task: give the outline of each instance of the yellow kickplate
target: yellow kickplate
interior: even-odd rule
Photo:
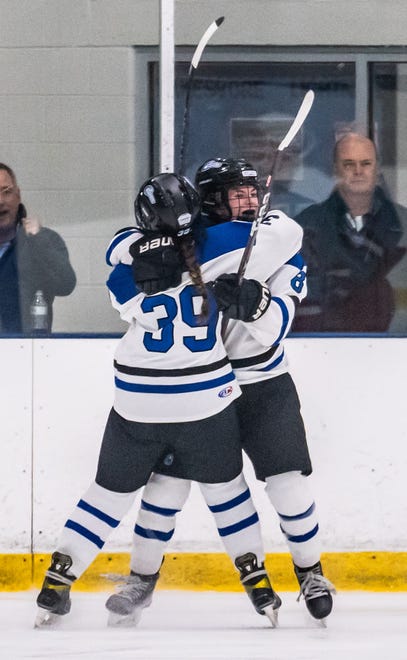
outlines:
[[[33,556],[30,554],[0,554],[0,591],[18,591],[30,589],[32,587],[33,567]]]
[[[407,591],[407,552],[350,552],[348,553],[326,553],[322,555],[324,573],[338,590]],[[227,555],[220,553],[168,553],[160,572],[159,589],[213,590],[220,591],[242,591],[238,574]],[[7,591],[23,590],[41,587],[45,572],[50,563],[50,554],[22,555],[2,554],[0,558],[0,590]],[[95,591],[111,591],[114,585],[109,576],[114,575],[127,575],[129,571],[129,553],[101,553],[81,578],[74,584],[74,590]],[[267,554],[266,565],[273,587],[278,591],[290,591],[299,589],[293,570],[291,558],[288,553]]]

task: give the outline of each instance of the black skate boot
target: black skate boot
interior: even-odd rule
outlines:
[[[300,592],[297,601],[303,596],[308,610],[312,617],[321,621],[327,617],[331,612],[333,604],[332,594],[336,593],[335,589],[331,582],[323,576],[322,568],[320,561],[313,566],[306,568],[301,568],[294,565],[295,573],[300,586]]]
[[[130,575],[126,578],[124,583],[120,586],[117,593],[110,596],[106,602],[105,606],[109,611],[108,626],[136,626],[141,617],[142,610],[151,605],[153,592],[159,576],[159,572],[152,575],[142,575],[131,571]]]
[[[47,571],[41,590],[37,598],[37,603],[39,609],[35,623],[35,627],[54,624],[60,616],[69,613],[71,607],[70,594],[70,589],[76,577],[68,572],[72,565],[72,560],[70,556],[55,551],[52,556],[52,562],[50,567]]]
[[[273,627],[278,626],[278,610],[281,605],[281,600],[272,587],[263,563],[259,568],[256,555],[252,553],[247,553],[235,559],[235,564],[240,573],[240,580],[254,607],[257,612],[262,615],[267,615]]]

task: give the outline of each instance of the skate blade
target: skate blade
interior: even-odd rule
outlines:
[[[39,608],[34,624],[34,628],[45,628],[49,629],[58,627],[61,621],[61,616],[53,613],[49,611],[42,608]]]
[[[321,629],[326,629],[327,627],[327,618],[318,619],[314,617],[307,611],[305,615],[305,625],[308,627],[316,628]]]
[[[319,628],[327,628],[327,621],[324,617],[323,619],[314,619],[315,624],[316,622],[316,627]]]
[[[263,611],[265,615],[269,618],[271,625],[274,628],[278,627],[278,609],[273,609],[272,605],[268,605],[270,606],[265,607]]]
[[[135,610],[134,612],[128,615],[121,615],[113,612],[109,612],[108,619],[107,623],[108,627],[136,627],[139,622],[141,618],[142,610]]]

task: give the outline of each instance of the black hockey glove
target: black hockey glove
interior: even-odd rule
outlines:
[[[255,321],[262,316],[269,306],[271,298],[271,294],[267,286],[256,280],[250,279],[243,279],[241,285],[238,284],[238,277],[236,273],[231,274],[224,274],[218,277],[215,281],[208,284],[208,287],[212,292],[216,300],[219,310],[225,313],[228,318],[249,322]]]
[[[133,258],[132,268],[134,281],[138,289],[148,295],[152,295],[165,290],[179,285],[182,277],[182,268],[180,256],[170,237],[164,236],[142,237],[130,246],[129,252]]]

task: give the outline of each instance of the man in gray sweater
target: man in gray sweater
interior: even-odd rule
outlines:
[[[30,334],[33,330],[30,309],[35,293],[40,290],[48,307],[47,332],[51,332],[52,322],[52,306],[55,296],[67,296],[72,292],[76,284],[76,275],[70,263],[66,245],[57,232],[41,226],[38,218],[27,216],[25,208],[21,201],[21,196],[14,171],[7,165],[0,162],[0,333],[5,334]]]

